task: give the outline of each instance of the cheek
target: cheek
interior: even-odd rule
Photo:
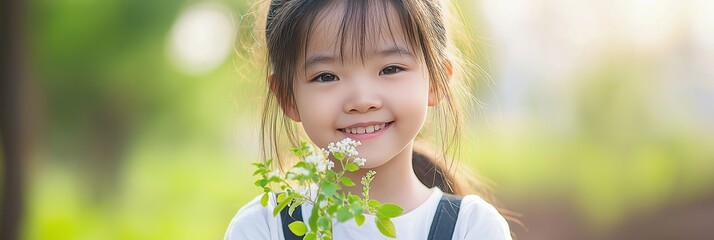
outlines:
[[[425,111],[428,106],[428,83],[419,84],[415,84],[413,80],[412,82],[407,82],[398,87],[394,90],[388,95],[396,109],[400,109],[405,112],[420,112]]]
[[[336,110],[334,101],[330,101],[315,95],[317,94],[301,93],[296,97],[298,109],[301,119],[303,128],[312,142],[322,146],[335,139],[331,139],[335,129],[333,130]]]
[[[403,113],[403,117],[407,117],[410,119],[409,123],[409,129],[414,128],[418,131],[425,122],[428,108],[428,84],[427,80],[422,80],[425,81],[421,84],[412,84],[407,91],[401,91],[401,95],[398,99],[400,108]]]

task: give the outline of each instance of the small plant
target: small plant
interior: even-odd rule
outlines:
[[[361,179],[363,190],[361,196],[354,195],[350,193],[338,192],[344,186],[354,186],[355,184],[351,179],[344,176],[345,171],[356,172],[367,160],[358,156],[356,147],[362,143],[346,138],[336,143],[330,143],[327,150],[316,152],[313,147],[305,142],[301,142],[300,146],[291,150],[300,160],[282,176],[278,169],[270,170],[272,159],[254,164],[258,169],[252,174],[263,176],[255,182],[256,186],[261,187],[264,191],[261,201],[262,206],[267,207],[269,196],[273,191],[269,183],[276,183],[282,191],[277,196],[277,206],[273,211],[274,216],[278,214],[285,208],[289,206],[289,214],[292,215],[294,209],[304,203],[308,203],[314,206],[306,225],[303,221],[295,221],[289,225],[289,229],[297,236],[304,236],[304,240],[327,239],[332,239],[333,218],[342,223],[353,218],[359,227],[365,222],[365,212],[376,215],[375,223],[382,234],[388,237],[396,238],[396,231],[391,219],[401,214],[404,210],[397,205],[389,203],[382,203],[369,197],[370,184],[376,172],[372,170],[368,171]],[[338,172],[332,171],[335,163],[328,158],[331,154],[341,167]]]

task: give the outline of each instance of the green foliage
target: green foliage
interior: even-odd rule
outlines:
[[[396,238],[396,231],[394,226],[390,219],[386,218],[377,217],[376,220],[376,225],[381,233],[387,237]]]
[[[352,163],[347,163],[345,167],[348,171],[353,172],[358,170],[359,168],[356,164]]]
[[[300,236],[304,236],[307,231],[307,226],[301,221],[295,221],[288,225],[289,228],[295,235]]]
[[[336,194],[338,187],[336,184],[328,181],[324,181],[321,186],[322,194],[323,194],[327,197],[331,197],[332,195]]]
[[[345,186],[354,186],[355,184],[352,180],[346,177],[342,177],[341,180],[342,184]]]
[[[402,214],[403,210],[402,208],[394,204],[387,203],[385,204],[379,205],[376,207],[377,211],[376,214],[378,218],[393,218],[398,216]]]
[[[307,226],[304,222],[296,221],[289,226],[291,231],[299,236],[305,235],[305,239],[332,239],[332,218],[342,223],[353,218],[360,227],[365,221],[364,212],[375,213],[377,218],[375,223],[379,225],[380,231],[386,236],[395,238],[396,234],[394,227],[390,219],[400,215],[404,210],[395,204],[382,204],[375,200],[369,200],[369,186],[376,172],[370,170],[362,177],[363,193],[364,199],[350,193],[337,193],[344,186],[355,186],[354,182],[343,174],[347,171],[353,172],[359,169],[359,165],[364,164],[365,159],[356,159],[357,152],[355,147],[361,143],[346,139],[336,145],[331,143],[328,148],[332,152],[318,153],[306,143],[302,142],[299,147],[291,149],[291,152],[303,160],[297,163],[281,177],[277,170],[270,170],[270,160],[265,163],[253,163],[257,169],[253,173],[262,177],[255,182],[256,186],[261,187],[264,191],[261,203],[265,208],[267,201],[267,196],[272,190],[268,183],[274,182],[280,185],[280,189],[285,191],[278,194],[276,198],[278,204],[273,210],[273,215],[277,215],[288,206],[290,215],[296,207],[303,203],[310,203],[313,207]],[[323,154],[332,154],[343,167],[339,172],[332,171],[334,163]],[[313,186],[317,185],[318,189],[314,197],[310,192]],[[289,180],[296,180],[298,185],[290,185]]]

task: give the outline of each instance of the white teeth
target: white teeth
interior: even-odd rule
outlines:
[[[371,133],[375,131],[375,126],[370,126],[366,127],[366,133]]]
[[[354,134],[358,134],[371,133],[377,131],[386,127],[387,123],[383,123],[383,124],[369,126],[365,127],[347,128],[341,129],[345,132]]]

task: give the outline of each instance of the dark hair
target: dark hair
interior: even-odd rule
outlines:
[[[281,161],[282,149],[299,144],[299,129],[284,113],[277,110],[295,106],[292,77],[296,72],[297,63],[302,54],[306,53],[307,44],[316,16],[327,7],[342,4],[345,14],[336,40],[340,41],[340,53],[343,58],[346,38],[354,39],[351,48],[359,57],[363,56],[369,21],[369,11],[383,10],[387,20],[389,6],[396,11],[411,51],[424,60],[429,73],[430,89],[440,101],[431,112],[431,119],[424,127],[418,136],[433,135],[441,148],[435,153],[428,151],[422,141],[416,141],[413,156],[413,169],[419,180],[428,187],[439,187],[442,191],[462,196],[469,194],[476,194],[495,205],[494,200],[487,185],[478,181],[475,175],[464,165],[455,168],[453,159],[458,159],[460,134],[462,130],[460,102],[474,99],[464,86],[470,75],[462,66],[466,62],[452,42],[454,36],[458,35],[451,24],[457,23],[448,13],[450,6],[445,6],[442,0],[345,0],[341,1],[319,0],[272,0],[265,10],[267,17],[258,17],[255,38],[265,37],[264,43],[267,50],[266,76],[272,75],[265,88],[268,92],[263,106],[261,120],[261,145],[264,160],[275,159],[280,168],[284,168]],[[499,209],[510,220],[517,222],[506,210]],[[460,172],[459,178],[454,178],[457,168]],[[382,8],[369,7],[380,3]]]
[[[341,1],[346,11],[340,29],[341,53],[344,53],[345,43],[349,31],[357,31],[349,37],[357,37],[353,48],[361,54],[365,44],[369,6],[380,3],[386,16],[388,7],[395,8],[411,49],[424,59],[429,73],[431,89],[442,102],[435,113],[438,123],[444,125],[438,133],[444,147],[440,159],[422,152],[415,152],[414,168],[420,180],[429,187],[438,186],[445,192],[461,195],[468,193],[449,171],[445,168],[447,160],[447,150],[456,146],[460,128],[460,118],[456,100],[449,85],[456,85],[447,72],[445,64],[454,64],[449,57],[449,49],[443,13],[443,7],[439,1],[432,0],[414,1],[345,0]],[[316,15],[336,1],[278,0],[273,0],[270,4],[263,34],[266,38],[268,54],[268,71],[273,76],[268,88],[270,92],[267,96],[262,115],[262,140],[264,158],[276,158],[280,162],[280,146],[278,127],[284,127],[284,135],[292,145],[298,144],[297,129],[285,115],[275,111],[278,107],[294,106],[293,79],[298,59],[305,50]]]

